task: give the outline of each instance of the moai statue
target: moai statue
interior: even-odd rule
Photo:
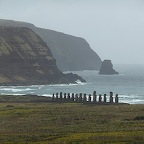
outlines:
[[[103,95],[99,94],[99,102],[102,102],[102,96]]]
[[[83,102],[87,102],[87,98],[85,93],[84,95],[83,100]]]
[[[68,93],[67,101],[70,101],[70,93]]]
[[[64,93],[64,101],[66,101],[66,93]]]
[[[55,99],[54,92],[52,96],[52,101],[56,100]]]
[[[113,103],[113,92],[110,92],[110,103]]]
[[[105,93],[104,95],[104,102],[106,103],[107,102],[106,95]]]
[[[56,101],[58,101],[58,93],[56,93]]]
[[[115,103],[119,103],[118,93],[117,95],[116,93],[115,99]]]
[[[78,102],[78,94],[75,94],[75,101]]]
[[[74,101],[74,93],[72,93],[71,101]]]
[[[80,93],[79,96],[79,102],[82,102],[82,93]]]
[[[93,102],[96,102],[97,96],[96,95],[96,91],[94,91],[93,94]]]
[[[91,102],[91,94],[89,94],[88,101]]]
[[[60,100],[61,102],[63,97],[62,96],[62,92],[60,92]]]

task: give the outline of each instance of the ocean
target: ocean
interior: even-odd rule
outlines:
[[[66,85],[68,84],[52,85],[41,85],[21,86],[1,86],[0,89],[0,94],[11,94],[15,95],[32,94],[40,96],[52,96],[53,93],[61,93],[59,92],[68,93],[81,93],[92,94],[94,90],[95,91],[97,92],[97,95],[102,94],[102,95],[107,94],[107,97],[109,97],[109,93],[112,92],[119,95],[119,101],[123,103],[138,104],[144,104],[144,65],[114,65],[114,69],[119,72],[119,75],[98,75],[98,71],[93,70],[75,71],[71,71],[83,77],[87,82],[85,83],[78,82],[78,84],[72,84]]]

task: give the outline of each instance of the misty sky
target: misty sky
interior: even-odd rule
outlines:
[[[35,26],[54,30],[66,33],[72,35],[85,38],[90,45],[93,50],[100,56],[102,60],[107,59],[111,59],[113,63],[118,64],[144,64],[144,0],[0,0],[0,19],[7,19],[23,21],[35,24]]]

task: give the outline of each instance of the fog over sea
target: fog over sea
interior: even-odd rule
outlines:
[[[116,92],[119,96],[119,100],[120,102],[124,102],[132,104],[144,104],[144,65],[114,65],[114,69],[120,73],[119,75],[113,75],[107,76],[109,75],[98,75],[98,71],[93,70],[77,71],[73,71],[73,73],[75,73],[83,77],[87,82],[88,83],[84,83],[78,82],[78,84],[74,84],[64,85],[65,84],[57,85],[42,85],[22,86],[1,86],[0,89],[0,94],[12,94],[16,95],[29,94],[35,94],[41,96],[50,96],[54,93],[58,92],[69,93],[81,93],[92,94],[94,90],[95,91],[97,92],[97,96],[99,94],[107,94],[107,97],[109,97],[109,92],[112,91],[115,96]]]

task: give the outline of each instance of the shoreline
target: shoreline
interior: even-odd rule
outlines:
[[[74,103],[78,104],[91,105],[144,105],[142,104],[138,104],[122,103],[116,103],[112,102],[114,103],[108,102],[96,102],[90,101],[92,102],[87,101],[83,102],[75,101],[61,101],[60,99],[56,101],[51,98],[53,97],[47,96],[41,96],[29,94],[25,94],[27,95],[0,95],[0,103],[32,103],[30,102],[35,103],[42,103],[40,102],[49,103],[58,103],[56,104],[60,103],[58,104],[67,103]]]
[[[28,98],[28,96],[32,96],[31,99],[33,98],[34,99],[35,98],[40,100],[41,99],[43,101],[42,99],[46,99],[47,102],[52,100],[49,100],[52,98],[52,94],[45,94],[41,95],[31,94],[25,94],[21,93],[23,94],[18,93],[10,94],[6,94],[2,93],[1,95],[0,93],[0,103],[1,101],[1,96],[8,96],[17,97],[21,98],[19,97],[24,97],[25,95],[25,98]],[[123,104],[136,105],[143,105],[144,103],[136,102],[135,103],[133,102],[129,103],[131,102],[128,102],[128,100],[124,100],[124,97],[120,95],[119,96],[119,100],[120,98],[119,103],[119,104]],[[97,105],[99,104],[98,102]],[[100,103],[103,104],[105,103]],[[34,97],[35,96],[37,97]]]

